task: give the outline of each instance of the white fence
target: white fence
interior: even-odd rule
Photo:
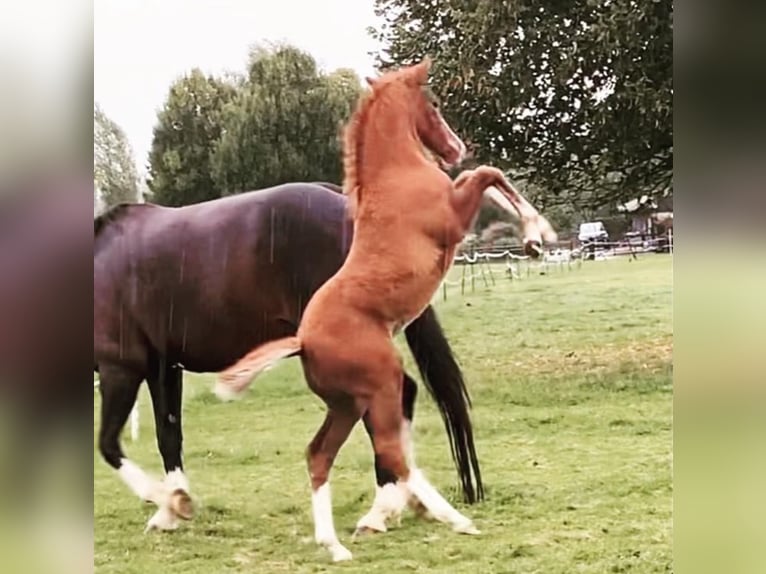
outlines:
[[[582,265],[582,261],[579,257],[578,253],[569,249],[556,249],[544,252],[542,258],[536,259],[515,253],[509,249],[501,251],[489,252],[477,252],[456,256],[454,262],[461,267],[461,278],[456,280],[444,279],[442,283],[442,296],[446,301],[448,287],[460,286],[461,294],[465,294],[466,288],[470,286],[471,292],[475,290],[477,280],[483,282],[485,287],[496,284],[496,280],[493,261],[505,260],[504,276],[510,280],[516,280],[536,274],[546,274],[552,271],[560,271],[578,269]]]

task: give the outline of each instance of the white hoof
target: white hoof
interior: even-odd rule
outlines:
[[[332,561],[335,562],[347,561],[352,559],[352,553],[346,548],[342,544],[338,544],[334,546],[329,548],[332,556]]]
[[[355,531],[352,539],[367,532],[378,532],[380,533],[387,532],[387,527],[385,521],[385,517],[379,513],[370,512],[364,516],[357,522]]]
[[[471,521],[467,521],[469,522],[454,525],[453,528],[454,531],[461,534],[474,535],[479,535],[480,532]]]
[[[144,532],[147,533],[153,530],[170,531],[177,529],[179,525],[178,519],[171,509],[168,507],[160,507],[157,511],[150,519],[148,522]]]

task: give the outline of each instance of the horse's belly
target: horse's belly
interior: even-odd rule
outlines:
[[[405,328],[418,317],[419,317],[428,306],[450,268],[454,255],[454,248],[440,254],[436,263],[427,267],[425,272],[414,274],[412,281],[404,281],[396,293],[397,304],[393,305],[396,309],[395,317],[390,326],[393,334],[396,334]]]

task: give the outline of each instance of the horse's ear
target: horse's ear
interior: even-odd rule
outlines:
[[[377,82],[377,80],[371,77],[367,76],[366,75],[365,80],[366,82],[370,88],[374,88],[376,86]]]
[[[426,56],[421,62],[414,67],[414,76],[418,83],[423,84],[427,83],[428,79],[428,75],[431,67],[431,61],[430,57]]]

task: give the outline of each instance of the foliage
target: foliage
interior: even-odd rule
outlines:
[[[211,175],[211,154],[222,131],[222,112],[225,105],[235,97],[236,85],[231,81],[204,75],[199,69],[193,69],[190,73],[183,76],[170,87],[167,99],[158,116],[150,152],[150,176],[149,187],[152,193],[152,202],[174,206],[200,202],[218,197],[222,194]]]
[[[258,189],[285,182],[320,180],[339,182],[342,176],[339,128],[348,117],[361,89],[359,79],[352,71],[342,69],[326,74],[317,69],[316,61],[308,54],[288,45],[254,47],[245,74],[228,74],[221,78],[206,76],[196,69],[176,82],[171,88],[155,129],[150,158],[150,185],[154,201],[170,205],[190,204],[252,189]]]
[[[307,389],[296,358],[262,375],[243,401],[223,404],[211,395],[213,375],[186,375],[184,390],[185,463],[199,514],[171,535],[142,532],[155,508],[141,503],[101,459],[94,442],[94,561],[99,574],[270,572],[418,573],[573,572],[600,574],[611,572],[665,573],[672,570],[672,258],[660,255],[583,264],[583,269],[526,276],[513,282],[503,277],[504,262],[492,267],[497,284],[488,291],[478,279],[475,293],[460,297],[461,267],[453,268],[447,302],[437,297],[437,311],[463,368],[472,397],[477,447],[487,488],[487,500],[475,506],[458,505],[484,533],[476,537],[457,536],[444,524],[417,519],[406,510],[400,527],[349,543],[354,526],[374,497],[371,444],[359,424],[339,454],[331,476],[335,524],[340,538],[355,555],[353,561],[338,568],[314,542],[304,450],[324,417],[325,405]],[[452,502],[458,500],[455,474],[441,421],[428,395],[421,391],[416,409],[414,430],[416,459],[430,481]],[[142,426],[138,443],[125,442],[127,455],[158,477],[161,471],[147,390],[139,396]],[[98,421],[98,398],[94,402],[94,426]],[[407,368],[412,369],[409,353],[403,352]]]
[[[445,107],[447,119],[474,144],[477,159],[508,169],[523,169],[527,178],[543,187],[553,202],[574,202],[592,208],[646,193],[658,193],[672,186],[673,143],[672,138],[672,0],[589,0],[585,2],[555,2],[551,0],[376,0],[376,13],[384,18],[383,24],[369,32],[385,46],[377,61],[382,67],[412,63],[427,54],[434,58],[433,84]]]
[[[94,161],[93,165],[94,175],[94,201],[97,208],[107,208],[122,202],[135,202],[138,197],[138,178],[134,161],[129,143],[122,129],[104,113],[97,103],[94,107]]]
[[[338,70],[328,75],[318,71],[315,60],[308,54],[290,46],[281,45],[273,47],[257,47],[251,54],[246,83],[225,111],[225,130],[216,146],[213,161],[213,175],[218,187],[226,194],[267,187],[285,182],[318,180],[340,182],[342,175],[340,129],[360,94],[360,81],[351,70]]]

